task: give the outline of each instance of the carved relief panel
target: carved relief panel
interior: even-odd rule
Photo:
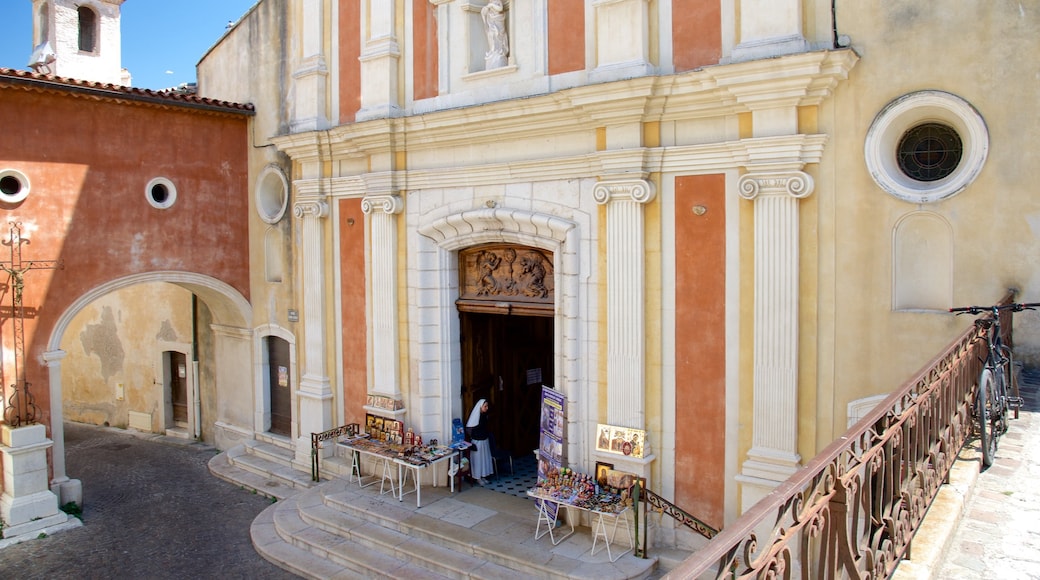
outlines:
[[[475,312],[495,312],[552,316],[554,303],[554,272],[552,252],[530,247],[505,244],[488,244],[460,251],[460,297],[457,303],[460,310]]]

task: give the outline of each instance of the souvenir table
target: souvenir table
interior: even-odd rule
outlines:
[[[590,555],[596,555],[598,541],[602,539],[606,547],[608,558],[612,563],[635,548],[629,516],[630,500],[626,492],[619,493],[599,487],[589,476],[571,472],[571,476],[552,476],[527,491],[528,496],[537,500],[538,518],[535,533],[536,540],[548,535],[555,546],[574,533],[574,518],[567,517],[569,528],[561,536],[555,531],[560,509],[565,508],[590,512],[592,519],[593,543]],[[611,549],[615,539],[618,523],[624,518],[628,539],[628,548],[621,552],[614,554]],[[540,530],[544,522],[546,530]]]
[[[416,506],[421,508],[421,471],[444,461],[450,461],[459,451],[453,447],[443,446],[408,446],[383,442],[363,436],[339,441],[338,444],[350,450],[352,460],[349,481],[353,482],[356,476],[359,487],[366,487],[375,483],[375,480],[362,484],[361,455],[371,457],[380,468],[380,493],[390,493],[401,501],[405,495],[416,493]],[[414,486],[411,490],[405,491],[406,480],[410,474]],[[434,469],[431,476],[433,486],[437,487],[437,473]],[[454,479],[451,477],[451,491],[454,492]],[[396,483],[394,477],[395,469],[397,473]]]

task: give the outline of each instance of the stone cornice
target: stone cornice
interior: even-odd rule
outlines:
[[[547,94],[437,111],[416,115],[344,124],[328,130],[278,136],[270,139],[276,146],[295,160],[315,159],[331,154],[332,158],[353,158],[405,149],[416,150],[501,143],[512,139],[559,135],[563,133],[587,133],[591,128],[616,124],[723,117],[765,108],[815,105],[829,97],[838,83],[846,77],[859,58],[851,49],[794,54],[777,58],[708,67],[676,75],[648,76],[607,83],[577,87]]]
[[[596,175],[608,180],[645,177],[650,172],[695,172],[743,169],[754,172],[799,171],[806,165],[820,162],[827,135],[799,135],[747,139],[712,144],[608,151],[585,155],[489,164],[371,173],[322,179],[301,179],[293,182],[296,195],[321,197],[323,191],[333,198],[350,198],[371,195],[390,195],[403,190],[490,185],[501,183],[504,176],[520,181],[535,181],[544,178],[548,172],[558,179],[581,179]]]

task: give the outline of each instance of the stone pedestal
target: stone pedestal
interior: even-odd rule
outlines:
[[[0,448],[3,465],[3,494],[0,498],[0,518],[4,522],[3,537],[7,538],[38,533],[46,528],[64,524],[69,517],[59,510],[58,497],[49,489],[47,451],[53,444],[46,437],[45,425],[33,425],[15,428],[4,425],[0,429],[3,444]]]

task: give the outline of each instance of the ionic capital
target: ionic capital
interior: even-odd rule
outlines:
[[[298,201],[294,206],[293,211],[295,217],[299,219],[308,218],[325,218],[329,213],[329,205],[325,201],[317,200]]]
[[[810,175],[801,171],[794,171],[790,172],[768,173],[749,173],[741,176],[738,182],[738,191],[740,196],[745,199],[752,200],[760,196],[789,196],[799,199],[807,197],[811,194],[814,188],[814,181]]]
[[[369,214],[375,211],[381,211],[387,214],[397,214],[403,211],[403,202],[400,196],[394,195],[375,195],[371,196],[367,196],[362,199],[361,208],[364,214]]]
[[[633,180],[603,181],[594,185],[593,196],[596,202],[600,204],[605,204],[611,201],[632,201],[643,204],[649,203],[655,198],[656,192],[653,183],[646,180]]]

